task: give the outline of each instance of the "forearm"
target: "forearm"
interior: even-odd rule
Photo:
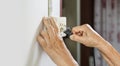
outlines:
[[[112,62],[110,62],[112,61],[108,59],[107,56],[105,56],[100,50],[100,53],[105,60],[108,64],[110,66],[114,66]]]
[[[70,64],[72,63],[63,65],[61,66],[80,66],[77,64]],[[60,66],[62,65],[58,65],[56,66]]]
[[[103,55],[106,56],[108,60],[110,60],[113,65],[114,66],[120,66],[120,54],[112,47],[110,43],[104,40],[100,43],[102,45],[98,47],[98,48]]]
[[[61,64],[57,64],[57,66],[79,66],[79,64],[73,59],[74,60],[69,60],[66,62]]]
[[[98,48],[101,53],[102,53],[103,57],[105,57],[105,58],[111,66],[112,63],[113,65],[114,66],[120,66],[120,56],[118,52],[111,46],[111,44],[106,41],[95,31],[93,31],[95,30],[91,28],[90,25],[86,24],[84,25],[75,27],[72,29],[72,33],[73,33],[70,37],[71,40],[79,42],[88,47],[93,47]]]
[[[79,65],[76,60],[72,57],[67,57],[70,55],[68,55],[65,57],[63,58],[67,58],[63,60],[65,61],[60,64],[56,64],[59,66],[79,66]],[[60,62],[61,62],[61,61],[60,60]]]

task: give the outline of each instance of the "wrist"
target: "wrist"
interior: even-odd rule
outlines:
[[[97,46],[95,48],[99,49],[100,50],[101,50],[108,47],[110,45],[109,42],[102,38],[97,42]]]
[[[118,52],[114,49],[110,43],[106,41],[104,41],[99,44],[102,44],[98,47],[99,51],[100,51],[111,61],[114,65],[115,66],[120,66],[120,63],[116,61],[120,60],[120,56]]]

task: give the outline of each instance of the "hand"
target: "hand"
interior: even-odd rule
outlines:
[[[110,66],[120,66],[120,54],[114,49],[110,43],[105,40],[96,32],[89,26],[91,25],[86,24],[84,25],[75,27],[72,29],[73,35],[70,36],[70,38],[71,40],[79,42],[85,45],[86,46],[90,47],[94,47],[98,49],[104,58],[108,63]]]
[[[59,30],[54,19],[55,18],[49,17],[51,18],[43,18],[43,20],[42,20],[44,24],[44,30],[41,31],[40,34],[37,39],[38,39],[38,41],[44,50],[49,56],[57,65],[58,66],[78,66],[76,62],[71,55],[64,43],[62,39],[59,35]]]
[[[85,45],[85,46],[92,47],[98,47],[100,45],[99,42],[103,41],[103,38],[96,32],[89,26],[91,25],[86,24],[84,25],[75,27],[72,29],[73,35],[70,36],[70,38],[71,40],[79,42]]]

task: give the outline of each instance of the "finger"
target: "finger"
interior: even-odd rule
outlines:
[[[41,34],[46,43],[49,44],[50,40],[49,36],[46,31],[41,31]]]
[[[48,33],[51,32],[51,24],[50,24],[48,19],[46,17],[43,22],[45,28]]]
[[[83,31],[79,31],[75,33],[75,34],[79,36],[83,36]]]
[[[49,17],[50,23],[53,27],[57,34],[59,31],[59,29],[57,24],[56,23],[56,22],[53,17],[50,17],[50,19]]]
[[[51,48],[55,46],[53,45],[56,43],[54,43],[56,39],[55,38],[53,35],[53,34],[48,33],[48,32],[44,30],[44,31],[41,32],[41,34],[43,37],[47,45],[47,48]],[[50,36],[48,35],[50,34]]]
[[[45,17],[43,17],[42,19],[42,23],[44,21]]]
[[[80,26],[77,26],[72,28],[72,33],[75,34],[75,33],[80,31],[81,30]]]
[[[82,37],[81,37],[77,35],[74,34],[70,36],[70,39],[74,41],[81,42],[82,41]]]
[[[55,33],[53,28],[48,22],[50,21],[46,20],[45,19],[44,24],[46,28],[46,30],[51,40],[52,38],[53,40]]]
[[[47,45],[44,39],[39,35],[37,38],[37,40],[42,47],[45,48]]]
[[[90,27],[90,25],[88,24],[85,24],[81,25],[81,27],[85,28],[86,27]]]
[[[85,24],[80,26],[81,28],[82,29],[87,31],[88,30],[93,30],[91,26],[89,24]]]
[[[79,40],[79,36],[75,35],[71,35],[70,38],[71,40],[78,41]]]

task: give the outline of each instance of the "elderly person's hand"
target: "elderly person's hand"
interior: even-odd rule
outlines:
[[[73,35],[70,36],[70,39],[74,41],[76,41],[82,43],[86,46],[91,47],[99,47],[100,45],[101,44],[97,44],[102,41],[103,41],[103,38],[96,32],[92,29],[90,25],[86,24],[85,24],[81,26],[77,26],[72,29]]]
[[[59,35],[59,30],[54,19],[55,18],[49,17],[51,18],[46,18],[44,17],[42,21],[43,21],[44,25],[44,30],[41,31],[40,34],[37,39],[38,39],[38,41],[44,50],[50,57],[57,65],[58,66],[78,66],[78,65],[71,55],[64,43],[62,39]]]
[[[86,24],[84,25],[75,27],[72,29],[73,35],[70,36],[70,38],[71,40],[79,42],[83,44],[88,47],[94,47],[98,49],[106,61],[108,62],[109,66],[120,66],[120,54],[114,49],[110,43],[105,40],[95,31],[89,26],[91,25]]]

